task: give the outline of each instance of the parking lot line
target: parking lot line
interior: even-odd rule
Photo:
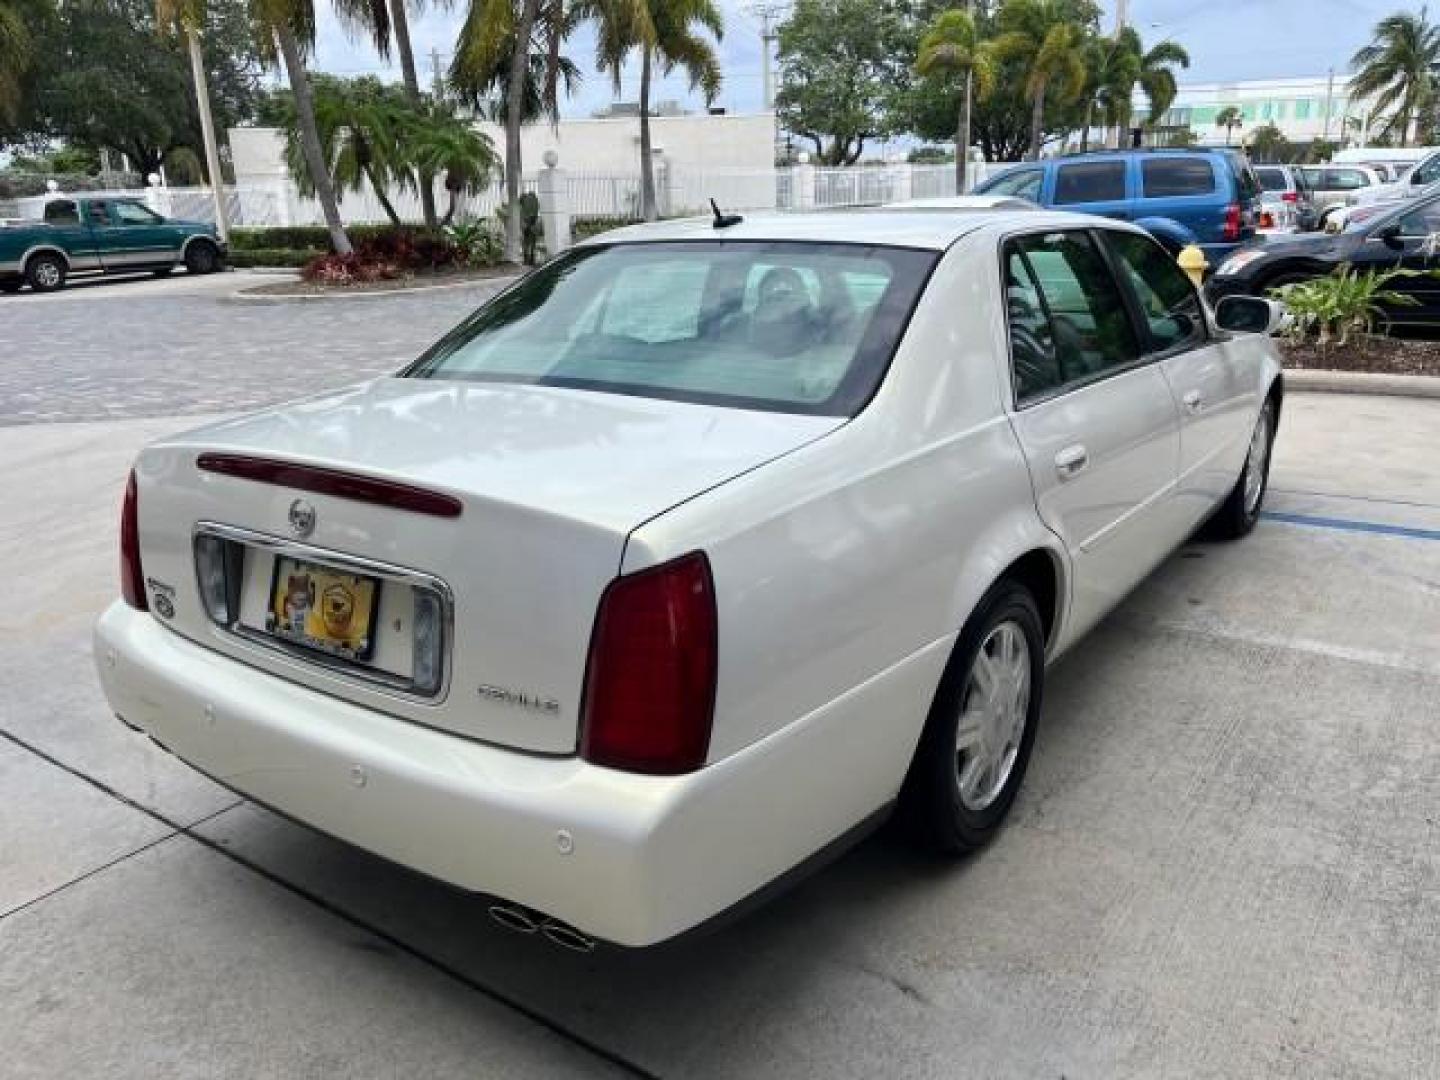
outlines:
[[[1262,511],[1261,518],[1288,524],[1353,532],[1364,532],[1426,540],[1440,540],[1440,530],[1422,528],[1356,520],[1273,511]]]

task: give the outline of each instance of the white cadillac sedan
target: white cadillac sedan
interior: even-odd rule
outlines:
[[[1016,796],[1035,735],[1047,667],[1199,526],[1238,537],[1256,522],[1282,399],[1271,302],[1235,296],[1211,312],[1161,248],[1141,230],[1093,217],[1003,209],[773,216],[740,222],[678,221],[611,232],[558,258],[497,295],[402,373],[162,440],[139,455],[122,503],[121,598],[99,619],[94,653],[115,713],[196,768],[259,803],[406,866],[491,897],[499,920],[573,947],[654,944],[708,921],[883,819],[895,806],[933,846],[964,853],[993,836]]]

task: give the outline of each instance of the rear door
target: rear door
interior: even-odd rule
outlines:
[[[1204,518],[1231,489],[1242,465],[1254,407],[1253,386],[1247,385],[1239,365],[1222,344],[1210,338],[1201,304],[1192,284],[1158,244],[1146,236],[1110,229],[1101,233],[1138,316],[1143,350],[1161,367],[1181,415],[1178,490],[1183,529],[1187,530]]]
[[[1221,192],[1216,160],[1209,155],[1181,155],[1159,154],[1140,161],[1141,210],[1136,220],[1154,217],[1174,220],[1192,233],[1203,243],[1219,242],[1222,238],[1225,218],[1225,200]]]
[[[46,238],[54,241],[66,253],[72,270],[95,269],[100,265],[92,232],[81,220],[79,206],[75,201],[67,199],[54,199],[46,203],[42,217],[50,230]]]
[[[1088,230],[1057,230],[1012,236],[1002,250],[1013,377],[1012,424],[1026,456],[1039,513],[1068,547],[1076,566],[1072,606],[1075,632],[1082,632],[1124,596],[1174,545],[1178,531],[1173,497],[1179,461],[1179,420],[1171,391],[1158,365],[1146,359],[1128,308],[1099,243]]]
[[[1048,182],[1051,189],[1044,205],[1127,220],[1132,217],[1130,178],[1127,158],[1116,158],[1091,161],[1081,159],[1060,164],[1053,171]]]

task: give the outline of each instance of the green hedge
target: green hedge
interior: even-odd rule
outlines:
[[[273,251],[282,249],[315,253],[324,253],[330,250],[329,230],[322,226],[283,226],[264,228],[239,228],[230,230],[230,251],[262,250]],[[423,235],[428,231],[419,226],[397,229],[389,225],[352,225],[345,228],[353,244],[401,232]]]
[[[229,265],[238,268],[265,267],[277,267],[300,268],[313,259],[327,253],[323,250],[303,250],[288,248],[246,248],[236,249],[233,245],[234,236],[232,232],[232,244],[228,260]]]

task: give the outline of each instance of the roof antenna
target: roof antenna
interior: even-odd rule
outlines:
[[[724,229],[742,223],[744,219],[740,214],[723,214],[716,201],[713,197],[709,200],[714,216],[713,229]]]

